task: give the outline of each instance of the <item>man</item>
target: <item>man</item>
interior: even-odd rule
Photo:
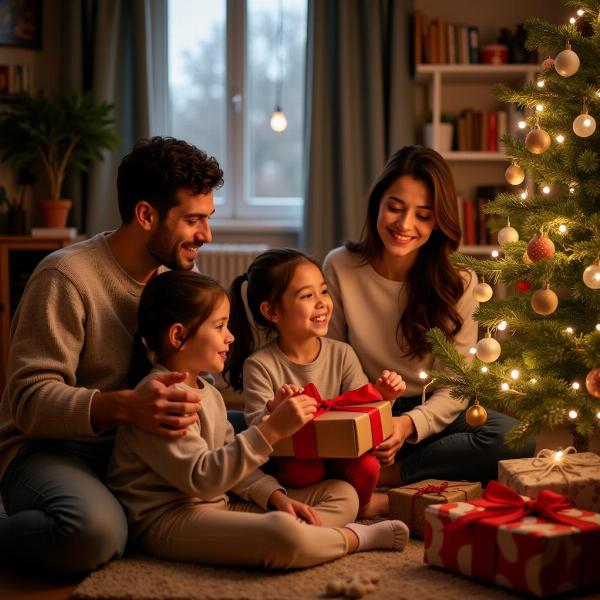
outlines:
[[[200,405],[192,394],[171,389],[169,385],[183,380],[184,373],[156,377],[133,390],[127,389],[131,345],[139,298],[146,282],[163,268],[192,270],[197,249],[212,240],[208,219],[214,211],[213,190],[222,185],[222,172],[216,160],[193,146],[175,139],[157,137],[139,141],[120,164],[117,182],[119,208],[122,222],[118,229],[54,252],[39,263],[30,279],[12,322],[7,384],[0,405],[0,490],[8,517],[0,520],[0,560],[65,573],[82,573],[122,555],[127,539],[127,524],[122,508],[103,483],[111,452],[115,426],[128,422],[153,433],[171,438],[184,435],[187,427],[196,421]]]

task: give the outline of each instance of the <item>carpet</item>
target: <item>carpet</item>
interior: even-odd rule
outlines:
[[[163,561],[140,555],[129,555],[89,575],[73,592],[71,600],[298,600],[324,598],[325,585],[333,578],[345,578],[360,571],[375,570],[380,574],[380,580],[375,591],[365,596],[365,600],[374,600],[386,598],[397,600],[444,600],[448,598],[466,598],[476,600],[498,600],[519,597],[504,590],[425,565],[423,561],[423,543],[411,540],[403,553],[378,551],[354,554],[320,566],[292,572],[223,568]]]

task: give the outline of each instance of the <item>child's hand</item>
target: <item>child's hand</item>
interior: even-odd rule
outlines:
[[[262,432],[269,436],[274,436],[274,441],[293,435],[298,430],[306,423],[311,420],[317,409],[317,403],[315,399],[303,394],[285,398],[275,409],[268,420],[262,422],[259,427],[267,430]]]
[[[274,398],[267,403],[267,410],[272,413],[276,407],[280,405],[282,401],[289,397],[291,397],[303,393],[304,389],[298,385],[292,384],[283,384],[276,392]]]
[[[394,371],[383,370],[380,376],[375,383],[374,386],[381,394],[383,399],[393,403],[397,397],[403,394],[406,389],[406,384],[400,375]]]
[[[318,515],[311,506],[296,500],[290,498],[280,490],[276,490],[270,495],[269,502],[277,511],[286,512],[295,517],[300,518],[309,524],[318,526],[322,524]]]

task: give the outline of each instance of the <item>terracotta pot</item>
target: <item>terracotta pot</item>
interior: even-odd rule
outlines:
[[[41,226],[46,227],[61,228],[66,226],[68,213],[72,205],[72,200],[60,199],[58,200],[43,200],[39,202],[40,216]]]

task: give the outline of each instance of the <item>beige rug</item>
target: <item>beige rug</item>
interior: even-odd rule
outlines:
[[[498,588],[484,584],[428,566],[423,563],[423,543],[412,540],[402,554],[383,551],[354,554],[324,565],[293,572],[273,572],[244,569],[217,568],[191,564],[167,562],[138,555],[133,555],[112,563],[87,577],[74,591],[71,599],[86,600],[298,600],[324,598],[325,584],[333,578],[343,578],[364,570],[377,570],[382,578],[375,592],[365,595],[365,600],[387,599],[402,600],[445,600],[449,598],[491,600],[520,597]]]

